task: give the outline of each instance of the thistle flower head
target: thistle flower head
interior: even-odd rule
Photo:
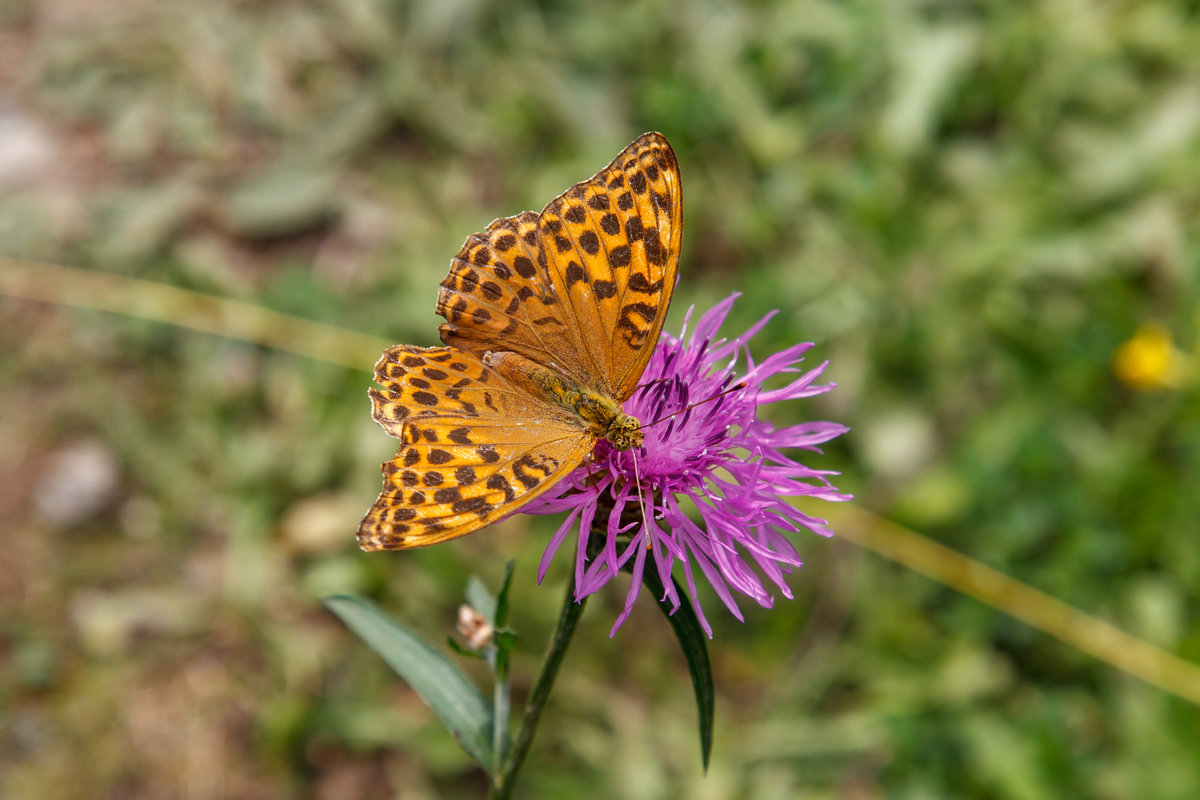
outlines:
[[[835,501],[850,499],[828,481],[833,472],[812,469],[792,459],[784,450],[819,451],[818,446],[848,430],[831,422],[807,422],[779,429],[757,416],[760,405],[804,398],[828,391],[834,385],[816,383],[828,362],[805,371],[798,368],[811,344],[797,344],[756,363],[746,345],[773,316],[774,311],[734,339],[717,338],[737,295],[733,295],[702,315],[689,335],[690,309],[679,339],[664,332],[635,392],[624,404],[625,411],[641,420],[646,439],[641,447],[619,452],[601,439],[590,460],[560,484],[562,489],[524,509],[530,514],[570,512],[547,546],[539,570],[539,582],[562,544],[574,530],[577,541],[576,599],[594,593],[625,568],[633,574],[623,611],[612,628],[614,634],[631,612],[647,567],[657,571],[673,609],[681,603],[671,575],[677,563],[701,623],[710,637],[713,633],[696,597],[696,571],[704,577],[736,618],[743,619],[733,593],[744,594],[765,607],[773,605],[770,583],[785,597],[792,598],[784,577],[802,562],[784,532],[806,529],[824,536],[832,535],[825,521],[798,511],[788,498],[807,495]],[[767,389],[765,383],[780,374],[791,378],[783,387]]]

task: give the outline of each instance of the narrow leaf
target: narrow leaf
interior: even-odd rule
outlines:
[[[672,579],[682,602],[673,615],[669,606],[661,602],[656,603],[671,626],[681,647],[691,677],[698,710],[699,732],[703,767],[707,770],[711,756],[714,717],[714,687],[711,666],[707,651],[707,639],[685,591],[677,582]],[[656,599],[663,597],[665,590],[656,569],[647,568],[643,574],[643,582]]]
[[[507,563],[505,575],[502,586],[498,594],[494,616],[491,621],[496,628],[502,628],[507,625],[509,605],[508,599],[515,567],[515,561],[511,560]]]
[[[489,772],[493,769],[491,710],[477,689],[449,659],[408,628],[390,617],[365,598],[347,595],[335,595],[323,598],[324,604],[386,661],[395,672],[406,680],[469,754]]]
[[[479,652],[470,649],[451,636],[447,636],[446,643],[455,654],[465,657],[481,660],[486,660],[486,656]]]

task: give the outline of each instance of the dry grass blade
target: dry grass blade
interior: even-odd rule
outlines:
[[[375,337],[307,320],[251,304],[142,280],[90,270],[38,262],[18,260],[0,256],[0,294],[128,315],[271,347],[318,360],[369,371],[378,356],[390,343]]]

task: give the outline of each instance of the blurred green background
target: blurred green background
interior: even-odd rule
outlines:
[[[783,312],[757,340],[756,355],[808,339],[838,390],[775,412],[778,422],[832,418],[854,430],[807,464],[839,469],[858,502],[1192,661],[1200,661],[1200,403],[1188,354],[1173,385],[1144,392],[1113,377],[1112,353],[1145,322],[1161,323],[1183,352],[1195,347],[1200,284],[1200,9],[1195,2],[705,2],[536,3],[0,0],[0,253],[187,287],[402,342],[436,342],[435,289],[462,240],[495,217],[533,208],[600,168],[642,130],[662,130],[677,149],[686,193],[682,279],[668,328],[676,330],[685,308],[741,291],[730,333],[777,306]],[[518,517],[485,533],[426,551],[365,556],[354,547],[354,528],[379,491],[378,465],[395,447],[369,417],[368,373],[140,319],[0,296],[0,796],[15,798],[476,798],[485,781],[417,698],[318,604],[329,591],[363,591],[437,641],[448,633],[468,574],[495,583],[515,557],[516,690],[526,692],[557,611],[566,560],[537,588],[533,571],[554,520]],[[606,637],[624,586],[593,599],[521,781],[522,796],[620,798],[1179,798],[1200,796],[1200,711],[978,603],[841,540],[796,537],[808,564],[791,579],[797,597],[734,622],[708,594],[718,711],[713,767],[701,774],[690,685],[665,623],[645,597],[615,641]]]

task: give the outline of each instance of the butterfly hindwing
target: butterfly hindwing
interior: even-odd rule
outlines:
[[[395,457],[383,464],[383,491],[358,528],[358,540],[363,550],[402,549],[425,546],[470,533],[510,514],[520,506],[544,492],[576,466],[590,450],[595,440],[572,415],[514,387],[470,353],[452,348],[422,348],[402,345],[389,348],[376,365],[376,381],[384,388],[371,390],[374,417],[388,432],[403,442]]]

